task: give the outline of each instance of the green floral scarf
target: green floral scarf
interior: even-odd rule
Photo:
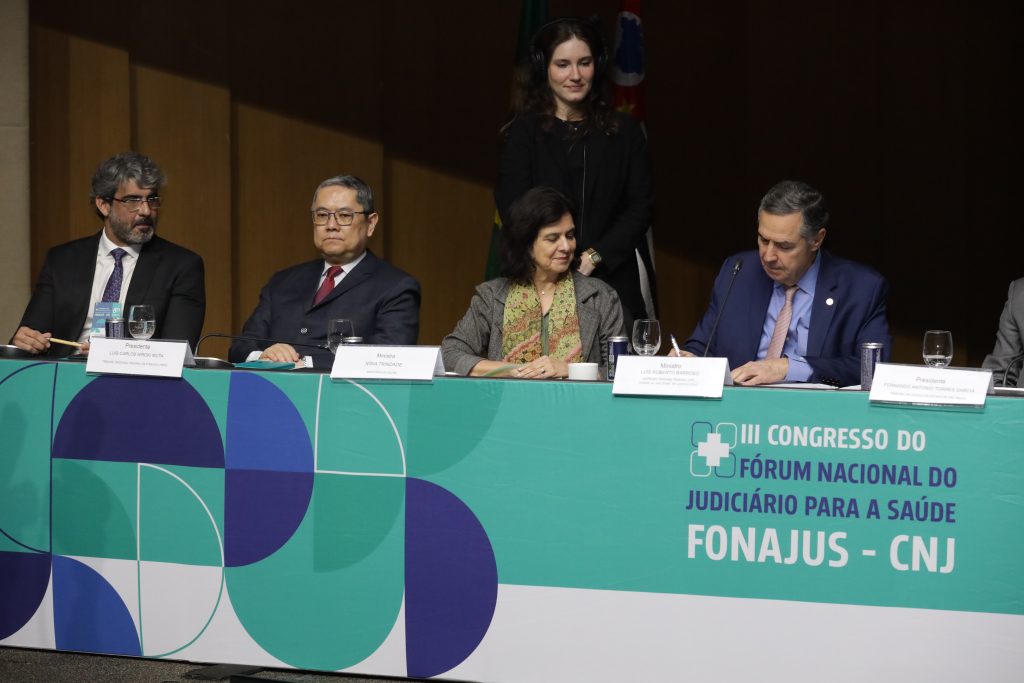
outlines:
[[[542,348],[541,341],[542,308],[540,299],[533,285],[512,284],[507,295],[504,311],[502,351],[503,361],[511,363],[526,363],[545,355],[569,362],[578,362],[582,360],[582,347],[573,278],[570,274],[561,280],[556,287],[552,304],[548,314],[548,353]]]

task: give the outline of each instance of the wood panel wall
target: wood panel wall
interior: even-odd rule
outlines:
[[[24,301],[28,299],[31,243],[29,181],[29,68],[28,37],[29,15],[28,0],[9,0],[0,4],[0,188],[4,188],[0,195],[0,241],[5,246],[0,251],[0,290],[5,294],[0,299],[0,343],[5,343],[21,319]]]
[[[32,268],[33,278],[38,274],[47,250],[52,246],[97,231],[102,225],[89,199],[91,177],[100,160],[131,147],[130,84],[129,58],[126,51],[57,31],[33,26],[30,37],[30,79]]]
[[[388,159],[386,163],[386,185],[389,189],[388,212],[382,219],[387,221],[390,261],[417,275],[423,290],[420,335],[421,343],[437,343],[452,330],[467,308],[475,286],[483,279],[485,266],[480,254],[487,254],[491,232],[486,217],[493,217],[494,206],[491,185],[458,178],[429,167],[402,160]],[[479,226],[475,229],[460,229],[456,226]]]
[[[234,279],[232,237],[232,201],[231,114],[230,95],[228,89],[141,65],[133,65],[131,94],[133,146],[156,160],[166,174],[168,183],[162,194],[165,200],[160,209],[159,233],[165,238],[200,253],[204,257],[207,307],[205,326],[206,331],[229,331],[234,329],[232,309]]]
[[[483,271],[493,212],[490,195],[497,165],[499,127],[505,119],[520,4],[451,0],[441,8],[392,0],[356,5],[319,0],[306,3],[186,0],[139,4],[132,32],[109,20],[123,9],[114,0],[32,2],[32,204],[34,272],[48,246],[96,229],[86,201],[89,175],[99,160],[132,144],[149,147],[159,163],[174,166],[164,227],[204,254],[211,277],[209,331],[227,321],[237,331],[255,303],[259,287],[277,269],[314,256],[305,213],[313,187],[326,176],[349,171],[368,179],[378,194],[383,217],[372,248],[418,277],[425,286],[421,342],[437,343],[462,312]],[[952,329],[957,343],[956,364],[978,364],[991,347],[1008,281],[1023,274],[1015,257],[1024,245],[1012,208],[1020,143],[1017,43],[1005,2],[982,8],[944,0],[922,6],[875,0],[848,6],[813,2],[715,4],[652,0],[644,3],[647,114],[656,194],[655,242],[663,325],[680,337],[687,336],[707,305],[712,279],[727,254],[754,246],[754,212],[760,195],[776,181],[793,176],[817,185],[831,201],[833,219],[827,246],[840,255],[871,263],[892,283],[890,311],[898,360],[918,362],[921,333],[932,326]],[[599,14],[609,34],[620,0],[550,0],[551,16]],[[185,197],[208,187],[217,191],[195,203]],[[220,201],[226,181],[230,203]]]

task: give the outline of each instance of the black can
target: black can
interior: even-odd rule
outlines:
[[[629,339],[624,336],[608,337],[608,379],[613,380],[615,376],[615,371],[619,355],[628,355]]]
[[[105,334],[106,338],[122,339],[126,338],[126,321],[122,318],[108,318],[105,322]]]
[[[872,386],[873,377],[877,363],[881,361],[884,344],[876,342],[866,342],[861,344],[860,351],[860,385],[862,390],[870,390]]]

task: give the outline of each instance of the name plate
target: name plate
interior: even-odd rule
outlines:
[[[186,357],[191,358],[191,351],[187,342],[181,341],[142,340],[128,339],[112,339],[96,337],[91,340],[86,369],[87,373],[166,377],[181,378]]]
[[[332,379],[373,379],[431,381],[435,375],[445,375],[439,346],[383,346],[352,344],[339,346],[330,375]]]
[[[984,370],[940,368],[911,365],[879,363],[876,367],[869,398],[871,402],[933,406],[983,407],[992,381],[992,371]]]
[[[615,370],[613,394],[712,398],[722,398],[724,384],[732,384],[727,358],[675,357],[662,356],[650,357],[628,355],[618,357]]]

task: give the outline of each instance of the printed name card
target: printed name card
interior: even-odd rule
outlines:
[[[871,402],[933,406],[983,407],[992,381],[992,371],[984,370],[940,368],[923,366],[879,363],[876,367],[869,398]]]
[[[331,373],[331,379],[375,379],[429,381],[436,375],[445,375],[439,346],[383,346],[352,344],[338,347]]]
[[[184,341],[138,340],[132,339],[112,339],[96,337],[91,339],[86,369],[87,373],[166,377],[180,378],[186,358],[191,359],[192,355],[188,343]]]
[[[713,398],[722,398],[723,386],[732,382],[727,358],[676,357],[660,356],[649,357],[628,355],[617,358],[613,388],[613,394]]]

